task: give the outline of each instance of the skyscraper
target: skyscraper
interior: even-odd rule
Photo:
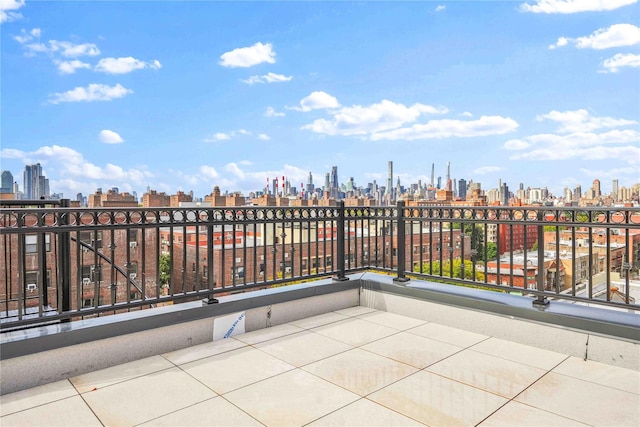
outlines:
[[[23,176],[24,184],[23,183],[25,197],[28,199],[32,199],[49,198],[49,180],[43,175],[42,166],[39,163],[31,165],[26,165]]]
[[[612,191],[611,195],[615,201],[616,200],[617,200],[618,193],[619,183],[618,179],[614,179],[612,183]],[[4,183],[3,186],[4,188]]]
[[[600,180],[596,179],[593,182],[593,189],[594,195],[596,198],[601,196],[601,193]]]
[[[331,187],[332,189],[336,189],[339,187],[338,174],[338,168],[337,166],[333,166],[332,168],[331,177]]]
[[[467,184],[465,179],[461,179],[459,180],[458,181],[458,197],[463,200],[466,200]]]
[[[394,198],[393,195],[393,163],[392,161],[388,161],[388,175],[386,192],[391,200]]]
[[[433,162],[432,165],[430,179],[430,187],[432,187],[432,189],[435,185],[435,174],[434,176],[435,170],[435,165]]]
[[[1,172],[1,178],[0,193],[13,193],[13,185],[14,181],[13,176],[11,172],[7,170]]]
[[[308,194],[312,194],[314,190],[314,187],[312,174],[310,171],[309,173],[306,190]]]

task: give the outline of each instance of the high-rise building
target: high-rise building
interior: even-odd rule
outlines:
[[[467,184],[465,179],[461,179],[459,180],[458,181],[458,197],[462,200],[466,200]]]
[[[618,179],[614,179],[612,183],[612,189],[611,196],[615,199],[613,200],[617,200],[618,193],[619,183]]]
[[[435,180],[435,174],[434,176],[435,170],[435,165],[433,162],[432,165],[430,179],[430,187],[434,187],[435,183],[434,178]]]
[[[332,168],[331,177],[331,188],[335,189],[339,188],[338,174],[338,170],[337,166],[333,166]]]
[[[390,199],[394,199],[393,194],[393,163],[392,161],[388,161],[388,170],[387,187],[386,191]]]
[[[11,172],[7,170],[3,170],[1,174],[1,178],[0,193],[13,193],[13,186],[14,180],[13,176]]]
[[[447,184],[451,178],[450,173],[450,163],[448,160],[447,165],[446,180]]]
[[[307,183],[306,190],[309,195],[313,193],[315,187],[314,187],[312,174],[313,173],[309,172],[308,180]]]
[[[597,198],[601,196],[602,195],[601,193],[600,180],[596,179],[593,182],[593,192],[595,197]]]
[[[577,185],[574,190],[573,193],[573,200],[575,201],[579,201],[582,196],[582,194],[581,185]]]
[[[325,182],[324,186],[323,191],[330,191],[330,175],[331,174],[327,173],[325,175]]]
[[[24,182],[23,186],[26,199],[39,199],[44,197],[45,199],[49,198],[49,180],[43,175],[42,166],[38,163],[31,165],[26,165],[23,176]]]

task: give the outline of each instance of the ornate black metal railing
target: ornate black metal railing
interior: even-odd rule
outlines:
[[[634,310],[640,309],[636,297],[640,284],[636,281],[640,265],[640,209],[632,208],[467,207],[405,206],[404,202],[385,207],[346,207],[342,202],[330,207],[204,207],[160,208],[71,208],[65,199],[52,207],[39,200],[25,207],[4,201],[0,214],[0,306],[2,331],[47,322],[64,321],[198,299],[215,302],[216,296],[332,276],[336,280],[347,280],[346,274],[371,268],[393,274],[400,283],[416,278],[527,295],[536,304],[546,304],[552,299],[562,299]]]

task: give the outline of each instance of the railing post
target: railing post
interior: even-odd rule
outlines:
[[[404,213],[405,201],[398,201],[397,204],[397,254],[397,270],[398,276],[392,280],[395,282],[400,282],[402,283],[410,281],[405,275],[405,267],[406,257],[405,253],[406,237]]]
[[[64,231],[58,234],[59,240],[58,268],[60,273],[60,281],[59,285],[62,291],[61,312],[67,312],[71,311],[71,251],[70,231]],[[62,227],[69,224],[69,215],[70,199],[62,199],[60,202],[60,207],[67,210],[60,212],[59,223]],[[68,322],[71,319],[66,319],[62,321]]]
[[[345,229],[345,206],[344,201],[338,201],[337,207],[339,214],[338,218],[336,242],[337,240],[337,276],[332,277],[334,281],[346,281],[350,279],[346,277],[345,266],[345,245],[346,247],[344,227]]]
[[[544,292],[544,227],[541,223],[537,226],[538,248],[538,264],[537,268],[538,272],[537,279],[537,290],[540,292]],[[549,303],[548,299],[543,295],[539,294],[533,302],[533,305],[544,306],[548,305]],[[542,222],[544,213],[542,211],[538,211],[538,221]]]

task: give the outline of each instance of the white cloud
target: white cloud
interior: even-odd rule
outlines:
[[[533,4],[525,3],[520,6],[521,11],[526,12],[552,14],[569,14],[582,12],[601,11],[608,11],[632,4],[636,3],[638,0],[538,0]]]
[[[64,102],[81,102],[104,101],[108,101],[114,99],[121,98],[133,92],[132,90],[126,88],[119,84],[111,86],[100,84],[91,84],[86,87],[77,87],[74,89],[66,92],[50,94],[49,97],[49,103],[56,104]]]
[[[569,39],[565,37],[560,37],[556,43],[549,46],[549,49],[554,49],[558,47],[562,47],[567,45],[569,41]]]
[[[204,177],[209,178],[217,178],[219,175],[215,168],[210,166],[209,166],[204,165],[200,167],[200,172]]]
[[[614,24],[607,28],[600,28],[590,35],[573,39],[564,37],[560,37],[557,42],[549,47],[551,49],[568,45],[570,41],[579,49],[591,48],[589,49],[601,50],[615,47],[632,46],[640,43],[640,28],[631,24]]]
[[[432,120],[424,124],[416,124],[408,128],[402,128],[373,134],[369,139],[376,140],[407,140],[430,139],[454,137],[473,137],[505,134],[513,131],[517,129],[519,125],[516,121],[508,117],[494,116],[483,116],[478,119],[469,121],[448,119],[436,120]]]
[[[60,54],[65,57],[94,56],[100,55],[100,51],[96,45],[91,43],[76,44],[66,41],[49,40],[50,51],[61,53]]]
[[[520,139],[513,139],[505,142],[503,148],[507,150],[522,150],[527,148],[531,146],[532,145],[528,142]]]
[[[238,129],[240,130],[231,131],[226,133],[222,132],[218,132],[204,138],[202,142],[214,142],[230,140],[237,135],[250,135],[253,133],[244,129]]]
[[[435,114],[448,112],[446,108],[441,107],[437,108],[432,106],[417,103],[409,107],[392,101],[384,100],[379,103],[364,107],[359,105],[348,107],[332,112],[333,120],[319,119],[301,128],[328,135],[365,135],[398,128],[406,123],[413,122],[422,114]]]
[[[446,6],[444,5],[438,5],[435,9],[436,12],[438,12],[442,11],[446,9]]]
[[[87,188],[87,180],[105,180],[108,186],[130,187],[143,185],[147,180],[153,176],[150,172],[138,169],[130,169],[126,170],[120,166],[108,163],[102,167],[86,160],[80,152],[68,147],[55,145],[42,147],[32,152],[13,150],[12,154],[27,161],[38,162],[49,166],[47,175],[61,179],[84,181],[84,191],[93,191]],[[4,149],[2,155],[4,156]]]
[[[607,178],[615,179],[621,176],[628,175],[635,178],[638,172],[638,169],[634,167],[626,167],[622,168],[614,168],[607,170],[593,170],[585,168],[578,169],[583,173],[594,178],[602,179]]]
[[[245,80],[242,80],[242,82],[252,85],[256,83],[267,83],[286,82],[291,81],[293,77],[291,76],[286,76],[281,74],[277,74],[270,72],[265,75],[259,76],[258,75],[252,76]]]
[[[609,72],[614,73],[618,72],[620,68],[624,67],[639,68],[640,66],[640,55],[636,54],[622,54],[618,53],[612,57],[607,59],[603,61],[603,66],[605,70]]]
[[[259,134],[258,138],[261,140],[270,140],[271,138],[266,134]]]
[[[232,135],[232,133],[227,133],[219,132],[214,134],[203,139],[203,142],[214,142],[227,140],[231,139]]]
[[[265,111],[264,116],[267,117],[284,117],[286,113],[282,112],[277,112],[273,107],[269,106]]]
[[[162,66],[158,60],[155,60],[151,62],[147,62],[131,57],[124,57],[116,58],[111,57],[107,58],[101,58],[95,68],[96,71],[110,74],[124,74],[129,73],[135,70],[148,68],[153,69],[160,69]]]
[[[306,112],[317,109],[321,109],[336,108],[340,107],[340,105],[336,98],[323,91],[314,91],[308,96],[304,98],[300,101],[300,107],[291,107],[291,109]]]
[[[244,179],[245,175],[244,171],[242,171],[238,165],[238,164],[232,162],[225,165],[224,169],[235,176],[240,179]]]
[[[250,67],[264,62],[274,64],[276,54],[274,51],[271,43],[264,44],[259,42],[249,47],[237,48],[221,55],[219,65],[226,67]]]
[[[39,39],[41,34],[41,30],[38,28],[33,28],[32,30],[28,32],[24,29],[21,29],[21,31],[20,35],[12,37],[19,43],[24,44],[35,39]]]
[[[0,23],[14,21],[22,18],[22,14],[14,11],[19,9],[25,5],[25,0],[0,0]]]
[[[485,175],[485,174],[498,172],[503,170],[503,168],[502,167],[492,166],[483,166],[485,167],[476,168],[473,172],[474,174],[479,175]]]
[[[633,120],[619,119],[608,117],[597,117],[591,116],[587,110],[583,109],[578,110],[561,112],[554,110],[546,114],[537,116],[537,121],[550,120],[561,124],[560,128],[556,131],[563,133],[588,132],[603,128],[612,128],[636,124],[638,122]]]
[[[462,116],[465,117],[473,117],[473,114],[469,112],[464,112],[459,114]]]
[[[100,54],[100,50],[95,44],[91,43],[75,44],[68,41],[49,40],[48,45],[44,43],[38,42],[23,44],[24,49],[26,49],[28,56],[34,55],[38,53],[45,53],[51,55],[56,54],[66,58],[74,58],[82,56],[96,56]],[[36,29],[37,37],[34,34],[32,38],[26,38],[24,35],[15,37],[13,38],[22,43],[26,43],[34,38],[38,38],[40,35],[39,29]]]
[[[53,61],[58,66],[58,70],[63,74],[74,74],[77,69],[91,69],[90,64],[81,61],[76,59],[77,60],[65,61]]]
[[[117,133],[113,131],[109,130],[102,130],[99,134],[99,138],[103,143],[110,144],[116,144],[124,142],[124,139]]]
[[[524,142],[530,144],[509,158],[515,160],[523,159],[532,160],[563,160],[568,159],[595,160],[616,159],[622,162],[637,164],[640,153],[640,132],[629,129],[625,130],[613,129],[603,133],[583,132],[577,132],[564,135],[548,134],[538,134],[524,138]]]

